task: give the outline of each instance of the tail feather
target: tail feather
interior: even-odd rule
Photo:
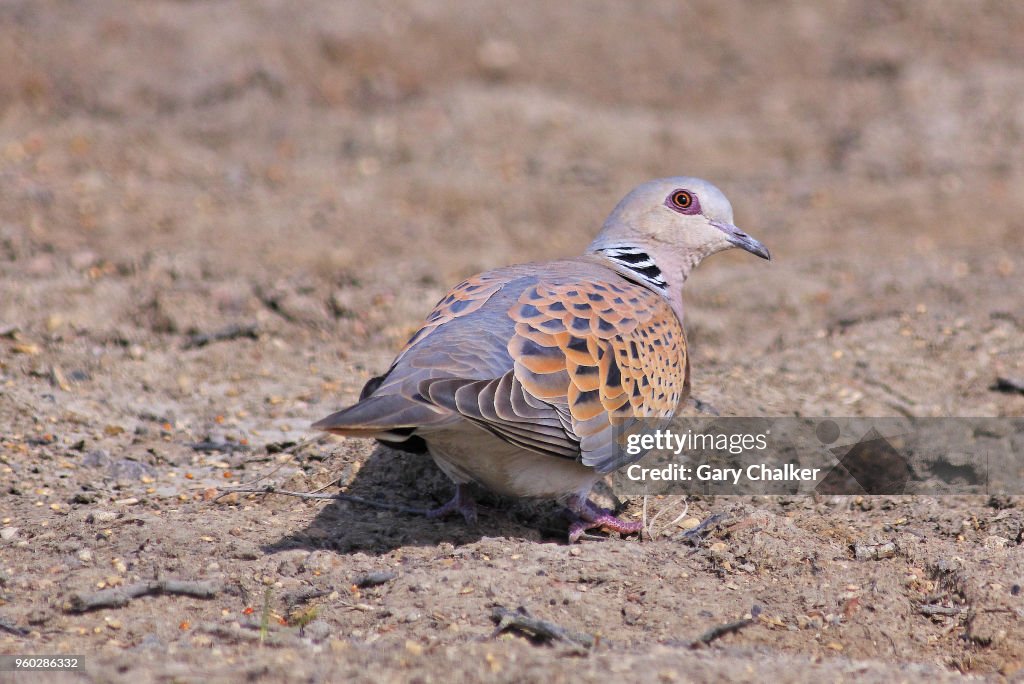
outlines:
[[[406,440],[413,429],[441,422],[446,418],[447,411],[437,408],[396,395],[385,395],[366,398],[354,405],[332,414],[313,424],[311,428],[345,436],[374,438],[397,441]]]

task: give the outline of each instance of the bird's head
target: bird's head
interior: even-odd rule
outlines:
[[[661,281],[671,283],[681,276],[680,284],[705,257],[730,248],[738,247],[765,259],[771,258],[767,247],[735,226],[731,204],[721,191],[709,182],[697,178],[674,177],[650,181],[637,187],[624,197],[612,212],[588,250],[611,259],[618,270],[639,265],[639,275],[659,273]],[[657,286],[659,278],[655,277],[647,284]]]

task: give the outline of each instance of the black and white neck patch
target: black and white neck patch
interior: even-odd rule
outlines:
[[[660,290],[668,288],[661,271],[649,254],[640,248],[629,246],[618,246],[599,249],[598,252],[618,265],[623,268],[627,277],[634,277],[642,283]]]

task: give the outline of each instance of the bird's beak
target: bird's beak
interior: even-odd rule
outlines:
[[[765,245],[747,234],[734,225],[719,221],[711,221],[712,225],[724,232],[729,243],[762,258],[771,261],[771,256],[769,250]]]

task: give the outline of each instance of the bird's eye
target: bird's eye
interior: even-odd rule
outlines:
[[[693,203],[693,196],[689,191],[683,190],[677,190],[672,194],[671,199],[674,206],[680,209],[687,209],[691,207]]]

